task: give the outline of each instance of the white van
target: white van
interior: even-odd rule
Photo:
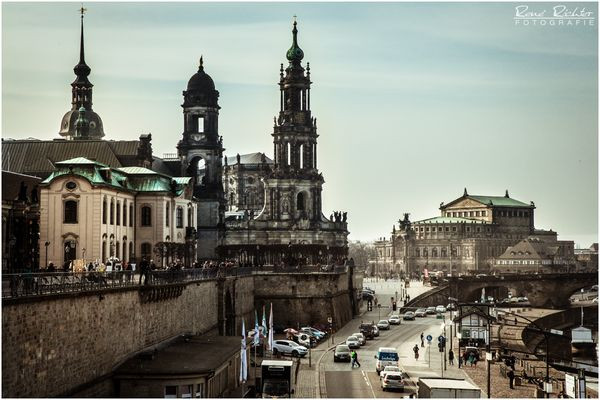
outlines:
[[[376,366],[376,370],[378,374],[387,366],[399,366],[398,362],[399,360],[399,356],[397,351],[395,348],[385,347],[380,347],[378,350],[376,355],[374,356],[377,361]]]

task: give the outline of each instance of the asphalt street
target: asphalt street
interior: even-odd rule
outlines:
[[[375,357],[378,347],[393,347],[398,349],[401,365],[406,361],[414,360],[414,356],[410,348],[416,344],[420,334],[440,325],[440,321],[433,316],[429,316],[425,318],[418,318],[414,321],[402,321],[401,325],[392,325],[389,331],[381,330],[380,336],[368,341],[357,350],[358,357],[361,367],[352,368],[350,362],[333,362],[333,351],[326,353],[321,362],[325,375],[326,393],[327,397],[340,398],[395,398],[409,395],[416,392],[416,386],[414,381],[410,379],[406,380],[407,385],[403,392],[391,392],[382,390],[380,380],[375,370],[376,364]],[[348,336],[357,331],[361,321],[378,321],[381,312],[381,319],[386,319],[392,312],[391,307],[379,309],[374,307],[372,311],[366,313],[350,322],[335,335],[335,343],[340,343]],[[395,294],[403,292],[403,284],[399,281],[376,282],[366,281],[364,286],[374,289],[380,304],[386,307],[390,306],[391,299]],[[421,283],[412,281],[407,293],[413,297],[432,288],[423,287]],[[421,357],[426,356],[424,350]]]

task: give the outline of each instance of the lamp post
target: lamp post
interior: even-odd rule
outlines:
[[[44,243],[45,247],[45,263],[46,269],[48,266],[48,247],[50,244],[49,240]]]

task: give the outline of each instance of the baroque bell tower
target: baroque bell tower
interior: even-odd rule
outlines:
[[[218,133],[218,118],[220,108],[218,104],[219,94],[211,77],[204,70],[203,60],[201,56],[198,71],[188,81],[187,90],[183,91],[184,101],[182,105],[184,118],[184,129],[182,137],[177,146],[178,154],[181,164],[181,175],[193,177],[194,187],[194,195],[199,201],[197,217],[198,223],[198,257],[202,259],[215,257],[214,250],[217,245],[224,217],[225,207],[222,180],[222,172],[223,142]]]
[[[266,186],[266,205],[263,218],[274,220],[308,220],[314,222],[320,221],[322,216],[321,201],[322,184],[324,180],[317,168],[317,129],[316,118],[312,117],[310,106],[310,96],[311,84],[309,63],[306,64],[306,70],[302,65],[304,54],[298,43],[298,34],[297,23],[294,19],[292,34],[292,45],[285,55],[289,63],[286,69],[281,63],[279,84],[280,90],[280,113],[274,120],[273,136],[275,164]]]

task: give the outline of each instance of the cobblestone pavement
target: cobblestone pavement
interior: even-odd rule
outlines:
[[[491,380],[490,385],[492,398],[535,398],[535,385],[524,383],[519,386],[514,385],[514,389],[509,389],[509,379],[502,377],[500,370],[500,364],[491,364]],[[461,369],[471,378],[474,383],[482,389],[482,398],[487,396],[487,371],[485,361],[479,361],[476,366],[466,366]]]
[[[316,362],[313,362],[310,368],[306,360],[302,360],[298,374],[296,384],[296,389],[294,397],[301,398],[315,398],[319,397],[318,385],[319,385],[318,379],[317,375]]]

